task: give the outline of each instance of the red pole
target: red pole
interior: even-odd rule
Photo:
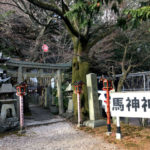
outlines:
[[[20,129],[22,132],[24,125],[24,119],[23,106],[23,96],[21,96],[23,95],[19,96],[20,100]]]
[[[108,132],[111,132],[111,126],[110,113],[110,100],[109,91],[108,87],[106,91],[107,97],[107,126]]]

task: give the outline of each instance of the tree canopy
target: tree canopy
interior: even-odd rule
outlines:
[[[132,27],[137,27],[137,25],[138,25],[144,21],[150,20],[150,2],[148,1],[144,2],[140,2],[140,7],[139,7],[135,9],[127,9],[126,8],[125,13],[128,17],[129,21],[132,25]]]
[[[65,0],[57,1],[51,0],[53,1],[45,0],[26,0],[29,2],[45,10],[55,12],[53,13],[61,19],[62,19],[65,25],[66,29],[70,35],[72,40],[74,52],[73,56],[72,65],[72,82],[79,81],[81,80],[86,83],[86,76],[90,71],[90,65],[88,55],[91,49],[96,43],[102,39],[107,36],[115,30],[116,18],[117,18],[115,13],[120,14],[117,8],[121,5],[121,0],[113,0],[115,1],[107,0],[98,1],[96,0],[71,0],[73,1]],[[87,88],[85,84],[83,87],[83,93],[81,96],[81,106],[83,118],[88,115],[88,107]],[[77,107],[76,96],[74,93],[73,97],[74,103],[74,112],[76,116],[77,114]],[[104,11],[107,9],[108,14],[104,16]],[[105,18],[109,17],[110,19],[108,20]]]

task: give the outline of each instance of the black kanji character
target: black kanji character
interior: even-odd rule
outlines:
[[[136,112],[138,107],[139,109],[139,101],[138,98],[137,100],[135,96],[134,99],[132,101],[132,107],[133,109],[134,107]]]
[[[119,110],[119,108],[121,112],[122,111],[124,110],[124,106],[122,102],[123,98],[113,98],[113,110],[116,109],[114,110]]]
[[[143,97],[142,101],[144,101],[143,105],[141,106],[144,108],[144,112],[146,112],[146,107],[148,106],[147,103],[147,99],[146,101],[145,97]]]
[[[131,103],[131,101],[129,97],[128,97],[126,101],[128,101],[128,104],[125,106],[128,107],[128,111],[130,111]]]
[[[118,109],[119,111],[119,107],[115,107],[117,106],[113,107],[112,109],[117,111]]]

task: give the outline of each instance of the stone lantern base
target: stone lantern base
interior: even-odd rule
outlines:
[[[89,127],[93,128],[107,125],[107,122],[104,120],[90,120],[83,122],[83,125]]]
[[[12,117],[14,118],[8,118],[3,121],[0,117],[0,133],[10,130],[17,128],[19,125],[19,121],[17,117]]]

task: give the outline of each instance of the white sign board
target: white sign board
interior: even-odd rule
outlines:
[[[150,118],[150,93],[149,91],[145,92],[143,91],[139,91],[137,92],[121,92],[111,93],[110,106],[111,116],[116,117],[123,117],[146,118]]]

